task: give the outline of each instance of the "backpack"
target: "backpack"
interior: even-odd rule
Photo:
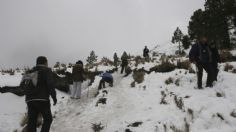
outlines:
[[[24,89],[25,93],[25,95],[32,95],[38,92],[39,88],[37,87],[38,79],[38,71],[33,71],[35,72],[27,73],[22,77],[22,80],[20,86]]]

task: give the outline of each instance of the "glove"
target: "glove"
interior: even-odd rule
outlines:
[[[55,99],[57,98],[53,99],[53,105],[55,106],[57,103],[57,99]]]

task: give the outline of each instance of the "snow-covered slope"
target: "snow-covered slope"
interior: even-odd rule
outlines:
[[[58,103],[56,107],[52,106],[54,117],[51,132],[93,132],[92,126],[100,124],[103,128],[102,132],[176,132],[224,132],[236,132],[236,118],[231,115],[234,110],[236,113],[236,75],[222,70],[225,64],[221,64],[220,67],[218,82],[215,82],[213,88],[205,88],[202,90],[195,89],[196,85],[196,74],[189,73],[189,70],[177,69],[168,73],[157,73],[153,72],[145,75],[144,82],[131,88],[131,82],[133,82],[132,74],[127,77],[123,77],[119,72],[113,74],[114,78],[114,86],[101,90],[97,96],[95,97],[100,79],[100,77],[96,77],[94,83],[89,87],[87,86],[88,82],[83,83],[83,95],[81,100],[71,100],[68,94],[64,93],[58,92]],[[0,132],[8,132],[19,127],[20,118],[26,110],[23,97],[17,97],[11,94],[0,94],[0,101],[1,108],[0,113]],[[14,85],[19,83],[20,75],[12,76],[0,76],[0,86],[6,85]],[[168,45],[157,47],[154,51],[171,55],[176,51],[178,45]],[[155,61],[149,63],[137,65],[139,69],[143,67],[147,70],[155,65],[160,64],[159,60],[160,56],[158,56]],[[106,104],[97,104],[98,100],[102,98],[106,98]],[[171,77],[174,82],[167,85],[165,81]],[[108,67],[99,66],[99,70],[113,69]],[[202,82],[205,84],[206,76],[205,74]],[[134,69],[134,61],[130,66]],[[236,67],[235,62],[229,63]],[[132,127],[135,123],[138,127]],[[180,58],[184,60],[185,58]]]
[[[233,110],[236,109],[236,91],[234,87],[236,84],[236,77],[233,73],[220,72],[219,81],[215,84],[214,88],[208,88],[201,90],[193,89],[196,82],[196,78],[194,74],[190,74],[186,75],[184,70],[177,70],[166,74],[158,73],[153,73],[145,76],[145,82],[133,88],[130,87],[131,77],[123,78],[120,74],[115,74],[116,83],[113,88],[107,88],[108,94],[104,96],[107,100],[107,104],[103,105],[98,105],[96,108],[96,103],[103,94],[101,94],[97,97],[92,99],[85,96],[83,97],[82,101],[76,101],[66,100],[61,103],[56,118],[52,127],[52,131],[59,132],[67,132],[65,131],[75,132],[79,131],[84,132],[93,132],[92,127],[93,123],[97,124],[101,123],[104,127],[103,132],[123,132],[127,129],[136,132],[153,132],[157,131],[164,132],[164,126],[166,125],[168,130],[172,126],[174,126],[178,129],[182,130],[186,129],[186,124],[184,120],[190,125],[190,132],[204,132],[232,132],[236,130],[236,119],[230,115]],[[180,79],[180,86],[176,86],[175,84],[167,85],[163,82],[169,77],[173,77],[175,79]],[[178,98],[182,97],[184,105],[182,110],[177,107],[174,100],[175,94]],[[143,122],[143,124],[136,128],[128,127],[128,125],[135,122]],[[161,91],[167,94],[166,100],[167,104],[160,104],[162,97]],[[217,97],[217,93],[221,93],[223,97]],[[225,119],[223,120],[218,116],[221,116]],[[190,113],[192,110],[193,114]]]

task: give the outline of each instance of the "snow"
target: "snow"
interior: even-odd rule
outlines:
[[[223,71],[224,63],[219,65],[220,69],[218,80],[218,82],[214,82],[214,87],[201,90],[196,89],[196,74],[192,74],[183,69],[177,69],[168,73],[157,73],[153,72],[145,75],[144,83],[138,84],[132,89],[130,85],[133,81],[132,74],[127,77],[123,77],[119,72],[113,74],[114,80],[114,86],[106,88],[100,91],[97,97],[94,96],[97,92],[98,85],[101,78],[98,75],[92,85],[88,87],[88,81],[83,83],[83,87],[82,98],[79,100],[71,100],[69,94],[57,91],[58,99],[58,103],[56,106],[52,106],[53,114],[55,118],[52,125],[51,132],[93,132],[92,128],[92,124],[102,124],[105,128],[100,132],[124,132],[127,128],[134,132],[164,132],[165,126],[168,132],[173,131],[169,128],[175,126],[177,129],[184,130],[187,122],[189,124],[191,132],[231,132],[236,131],[236,119],[230,115],[232,111],[236,110],[236,88],[236,76],[232,73]],[[20,118],[26,110],[26,106],[24,102],[24,97],[18,97],[12,94],[0,94],[0,105],[2,106],[0,112],[0,132],[8,132],[19,128]],[[0,86],[9,85],[18,85],[21,77],[20,73],[13,76],[5,75],[0,75]],[[168,55],[173,55],[178,45],[170,44],[157,47],[154,51],[160,53],[164,53]],[[143,68],[147,70],[161,62],[158,62],[159,57],[156,57],[157,61],[143,64],[139,64],[137,68]],[[182,98],[183,104],[183,109],[179,109],[176,105],[174,100],[175,96],[179,99]],[[101,65],[96,69],[104,71],[112,69],[114,67]],[[95,105],[100,98],[106,98],[108,103]],[[128,125],[135,122],[143,122],[139,127],[128,127]],[[162,93],[166,94],[165,100],[168,104],[160,104],[161,100],[163,96]],[[173,79],[174,83],[168,85],[164,83],[170,77]],[[203,87],[206,82],[206,74],[204,74],[203,81]],[[130,65],[132,69],[136,68],[133,61]],[[179,80],[179,86],[175,85],[175,80]],[[230,64],[236,67],[236,62],[230,62]],[[217,93],[221,93],[222,97],[217,97]],[[103,90],[107,90],[108,94],[102,93]],[[219,115],[223,117],[225,120],[220,119]],[[192,109],[193,115],[188,111]],[[180,59],[187,60],[184,57]]]

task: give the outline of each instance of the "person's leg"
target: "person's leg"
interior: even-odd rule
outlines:
[[[113,79],[111,78],[105,78],[105,83],[106,81],[109,85],[109,86],[113,87]]]
[[[204,64],[203,67],[204,69],[207,73],[207,80],[206,87],[212,87],[213,79],[214,79],[213,72],[212,64]]]
[[[50,130],[51,125],[52,121],[53,121],[52,116],[50,105],[50,102],[48,101],[42,101],[41,100],[40,105],[38,109],[39,109],[41,114],[42,114],[43,120],[43,124],[41,130],[41,132],[49,132]]]
[[[103,88],[107,87],[105,85],[106,80],[105,82],[105,80],[107,79],[103,78],[105,79],[101,79],[103,80],[102,83]]]
[[[123,64],[121,67],[121,73],[122,75],[125,67]]]
[[[213,81],[217,81],[218,71],[219,73],[218,64],[217,63],[213,63],[212,65],[213,69],[212,73],[213,71],[212,75],[213,73]]]
[[[36,128],[37,130],[36,126],[37,122],[37,118],[39,113],[36,107],[35,108],[35,103],[38,103],[36,102],[29,102],[28,104],[27,102],[28,110],[28,123],[27,128],[28,132],[36,132]]]
[[[77,88],[76,84],[77,86],[76,82],[73,82],[73,86],[71,96],[71,98],[75,98],[76,90],[76,86]]]
[[[103,79],[101,79],[99,83],[99,87],[98,88],[99,90],[103,88],[102,87]]]
[[[197,78],[198,88],[201,89],[202,87],[202,79],[203,73],[203,69],[201,65],[202,64],[196,64],[197,70],[198,68],[197,74]]]
[[[82,82],[77,82],[77,88],[76,95],[76,99],[80,99],[81,97],[81,90]]]

